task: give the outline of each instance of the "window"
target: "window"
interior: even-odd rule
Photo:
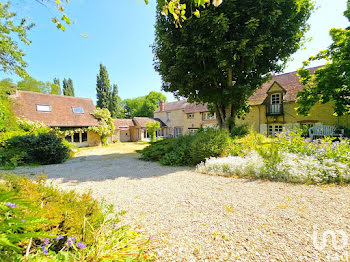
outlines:
[[[80,141],[80,133],[74,133],[73,138],[73,142],[75,143],[79,143]]]
[[[82,133],[82,142],[86,142],[87,140],[87,132],[83,132],[85,133]]]
[[[45,105],[37,104],[36,106],[36,110],[39,112],[51,112],[51,106],[49,105]]]
[[[195,134],[198,130],[199,129],[189,129],[189,133],[191,134]]]
[[[193,113],[189,113],[188,115],[187,113],[187,118],[189,119],[193,119],[194,118],[194,114]]]
[[[182,135],[183,131],[183,128],[174,128],[174,136],[176,137]]]
[[[147,129],[144,129],[144,138],[149,138],[149,133],[148,135]]]
[[[216,120],[216,115],[214,114],[209,113],[211,112],[205,112],[203,115],[203,120]]]
[[[281,125],[269,125],[268,128],[268,135],[271,135],[271,137],[275,137],[275,134],[278,133],[282,132],[283,130],[283,126]]]
[[[84,114],[84,111],[82,107],[74,107],[72,108],[73,112],[73,113],[78,114]]]
[[[66,136],[65,139],[67,142],[72,142],[72,137],[70,136]]]
[[[171,118],[170,120],[170,112],[165,113],[167,114],[167,122],[170,122]]]
[[[271,97],[271,104],[280,104],[281,102],[281,95],[279,94],[272,94]]]

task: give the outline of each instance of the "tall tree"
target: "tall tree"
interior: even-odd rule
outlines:
[[[73,96],[73,97],[75,96],[74,91],[73,82],[71,78],[65,79],[67,78],[64,78],[63,83],[63,95],[68,96]]]
[[[166,97],[161,93],[159,92],[151,91],[148,95],[134,98],[135,99],[126,99],[124,102],[125,106],[126,115],[128,118],[139,117],[152,117],[154,116],[154,112],[159,106],[161,100],[166,101]]]
[[[7,73],[14,73],[19,76],[24,77],[28,75],[25,69],[27,67],[27,63],[23,59],[24,55],[23,51],[19,48],[16,37],[23,43],[27,45],[31,43],[27,37],[27,32],[34,24],[28,25],[27,26],[25,18],[22,18],[18,25],[15,25],[16,21],[16,14],[9,11],[10,4],[9,2],[6,4],[0,3],[0,65],[0,71]]]
[[[99,73],[97,76],[97,83],[96,87],[97,95],[97,107],[102,108],[108,108],[110,92],[110,82],[107,70],[105,66],[101,64],[100,65]]]
[[[334,104],[334,113],[339,116],[343,115],[350,114],[350,26],[345,29],[346,30],[334,28],[329,31],[332,38],[333,42],[328,49],[320,52],[315,56],[304,62],[304,66],[298,70],[299,77],[302,83],[306,87],[298,95],[297,103],[301,106],[297,107],[297,112],[302,115],[307,115],[312,107],[318,102],[325,103],[332,101]],[[314,74],[310,74],[310,71],[305,68],[309,63],[311,61],[320,60],[324,59],[329,62],[323,67],[317,70]],[[348,0],[347,3],[347,9],[344,14],[350,22],[350,1]]]
[[[262,84],[268,80],[270,72],[280,72],[284,67],[289,57],[301,47],[305,33],[308,28],[307,21],[313,8],[312,0],[247,0],[243,1],[229,0],[224,0],[219,7],[209,6],[201,12],[199,20],[191,16],[179,29],[174,27],[174,19],[170,16],[166,17],[161,14],[164,0],[158,0],[156,24],[156,37],[153,49],[155,56],[154,63],[155,69],[161,74],[163,90],[171,92],[175,95],[185,97],[191,102],[207,102],[216,113],[219,125],[224,128],[228,128],[234,124],[235,118],[247,110],[247,100]],[[181,1],[191,7],[192,1]],[[188,18],[190,14],[189,7],[185,14]]]
[[[57,86],[54,84],[50,82],[46,82],[40,81],[28,76],[29,77],[26,77],[17,83],[17,89],[20,90],[26,91],[37,92],[48,94],[58,94]]]
[[[121,98],[118,95],[118,86],[115,84],[113,84],[112,92],[110,92],[110,95],[108,101],[108,108],[113,118],[123,118],[125,117],[125,113],[123,107]]]
[[[52,93],[54,94],[61,95],[60,80],[58,78],[54,78],[53,80],[53,84],[55,85],[52,89]]]

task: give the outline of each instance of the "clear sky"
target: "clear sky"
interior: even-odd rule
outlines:
[[[151,91],[160,91],[161,83],[160,76],[154,71],[152,50],[150,46],[154,41],[155,0],[151,0],[149,6],[145,5],[143,0],[125,0],[71,0],[67,10],[68,15],[75,23],[62,32],[56,29],[51,19],[55,14],[54,9],[43,6],[32,0],[13,0],[12,10],[16,11],[20,17],[25,17],[36,25],[29,33],[32,44],[23,48],[26,54],[26,60],[29,64],[28,71],[31,76],[42,81],[52,81],[55,76],[62,80],[69,77],[73,79],[76,96],[92,98],[95,102],[96,92],[96,76],[101,62],[106,66],[112,83],[116,83],[119,88],[119,94],[122,99],[145,95]],[[305,45],[305,49],[299,51],[292,57],[293,61],[289,62],[285,72],[294,71],[301,66],[302,61],[326,48],[331,42],[328,32],[330,28],[335,27],[346,28],[347,22],[343,15],[346,5],[346,0],[317,0],[315,4],[319,7],[310,18],[311,29],[307,36],[313,39]],[[14,75],[8,75],[0,74],[1,78],[8,77],[18,80]],[[174,100],[171,94],[166,94],[168,101]],[[86,38],[82,37],[81,32],[90,36]]]

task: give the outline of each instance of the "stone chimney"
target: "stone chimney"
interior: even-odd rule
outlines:
[[[160,103],[160,112],[163,112],[165,109],[165,105],[164,100],[161,100]]]

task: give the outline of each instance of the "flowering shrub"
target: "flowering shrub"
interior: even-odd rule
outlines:
[[[108,143],[107,137],[112,135],[114,132],[115,127],[114,125],[114,121],[108,109],[104,108],[103,109],[97,108],[92,114],[93,116],[99,120],[99,126],[92,126],[88,128],[88,130],[100,136],[101,138],[102,144],[105,145]]]
[[[88,194],[78,194],[73,191],[67,192],[59,190],[53,184],[49,185],[42,176],[33,182],[29,178],[10,175],[1,175],[5,182],[0,183],[0,261],[126,261],[143,261],[149,259],[144,251],[150,241],[148,237],[133,231],[127,226],[121,226],[119,217],[124,213],[115,214],[112,206],[99,203]]]
[[[283,151],[277,152],[278,156],[264,158],[255,151],[254,151],[243,157],[241,156],[232,156],[221,158],[211,158],[202,163],[197,166],[197,171],[203,173],[221,175],[234,175],[242,177],[265,178],[282,181],[297,183],[350,183],[350,166],[344,163],[338,162],[332,159],[323,159],[321,160],[314,157],[296,154]]]

